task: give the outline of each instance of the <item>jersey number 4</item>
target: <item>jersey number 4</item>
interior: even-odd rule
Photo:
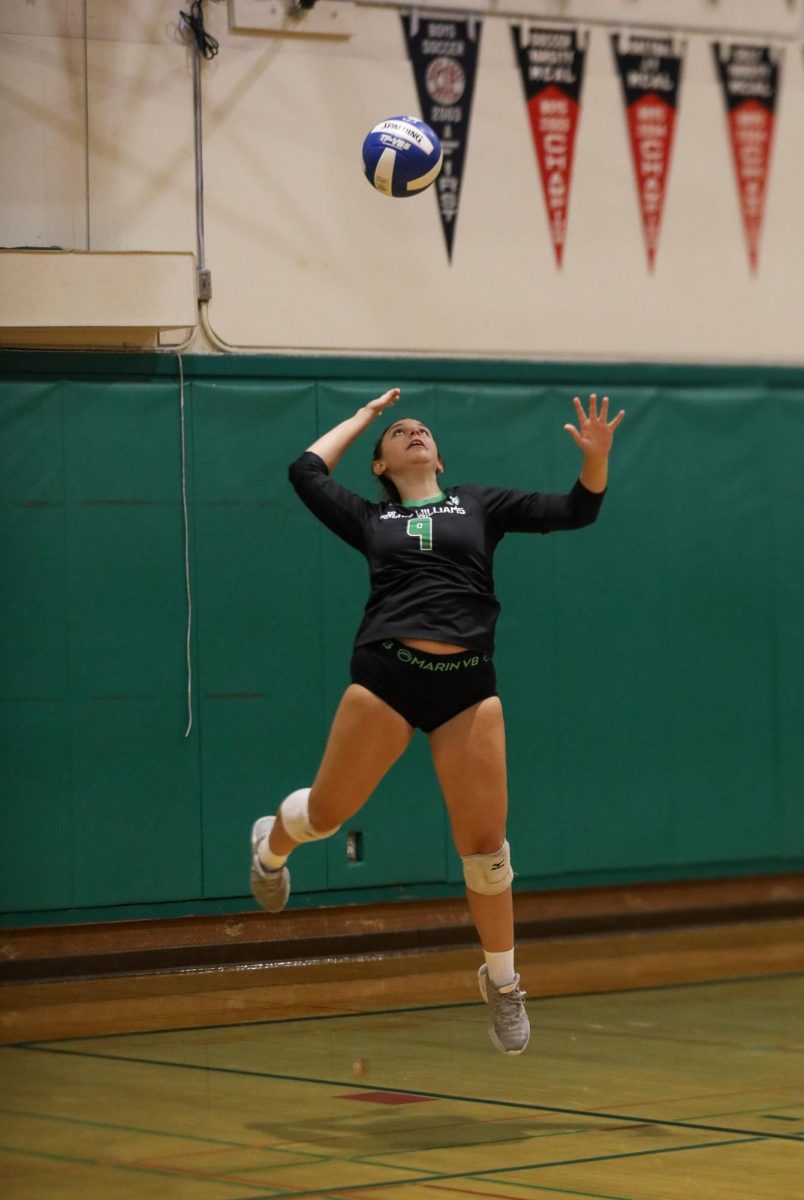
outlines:
[[[410,518],[408,522],[406,531],[409,537],[418,537],[420,541],[419,549],[423,551],[431,551],[433,542],[432,533],[432,518],[428,517],[421,517],[417,518]]]

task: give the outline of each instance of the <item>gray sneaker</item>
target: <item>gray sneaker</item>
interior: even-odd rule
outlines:
[[[527,1046],[530,1034],[530,1027],[524,1004],[526,993],[519,988],[520,977],[517,973],[513,982],[498,989],[493,984],[488,976],[487,965],[483,964],[478,971],[479,988],[483,999],[490,1007],[488,1026],[489,1037],[496,1048],[506,1054],[513,1055],[522,1053]]]
[[[260,861],[257,849],[264,838],[268,836],[276,818],[272,816],[266,816],[257,820],[252,828],[251,839],[251,850],[250,889],[257,903],[268,912],[275,913],[282,911],[287,903],[290,891],[290,875],[286,866],[274,871],[267,868]]]

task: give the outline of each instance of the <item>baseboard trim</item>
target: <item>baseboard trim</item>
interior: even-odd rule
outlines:
[[[181,971],[252,964],[267,968],[295,961],[337,960],[395,953],[475,946],[476,936],[463,897],[293,910],[273,916],[261,912],[5,929],[0,950],[0,984]],[[804,915],[804,873],[743,878],[636,884],[518,893],[514,900],[518,941],[793,917]]]

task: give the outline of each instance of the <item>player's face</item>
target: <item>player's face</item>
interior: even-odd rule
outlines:
[[[383,464],[384,470],[392,476],[400,470],[405,470],[412,466],[432,467],[437,473],[442,467],[435,441],[428,427],[422,423],[410,418],[404,418],[392,424],[383,436],[379,463]]]

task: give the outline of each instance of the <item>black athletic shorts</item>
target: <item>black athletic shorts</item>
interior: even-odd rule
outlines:
[[[489,655],[470,650],[446,655],[436,655],[408,647],[393,638],[355,648],[351,663],[351,681],[364,687],[383,700],[413,726],[429,733],[465,709],[497,693],[495,668]]]

